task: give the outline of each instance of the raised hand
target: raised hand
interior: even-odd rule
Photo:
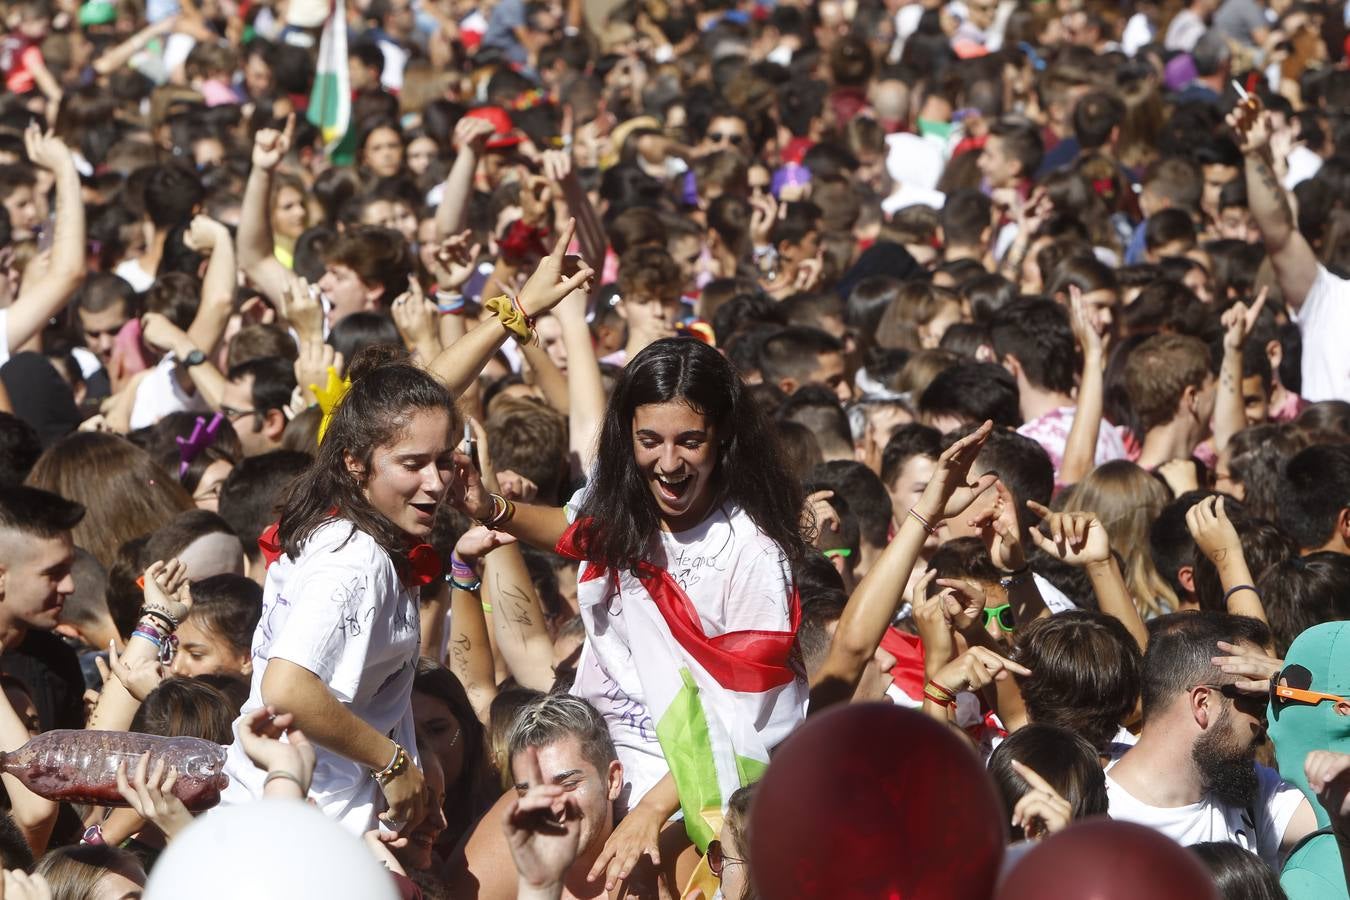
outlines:
[[[1103,562],[1110,558],[1109,535],[1094,512],[1055,512],[1033,500],[1027,500],[1027,507],[1044,520],[1044,531],[1034,528],[1030,531],[1032,542],[1046,554],[1075,566],[1084,566],[1098,562]]]
[[[261,129],[255,135],[252,156],[252,166],[269,172],[275,169],[289,151],[293,140],[295,124],[295,116],[293,112],[287,118],[284,128],[279,131],[271,128]]]
[[[177,625],[186,614],[191,605],[190,585],[186,565],[175,557],[166,561],[156,561],[147,568],[143,575],[144,606],[147,610],[165,615]]]
[[[141,339],[149,347],[161,352],[172,350],[183,336],[183,332],[162,313],[151,312],[143,315],[141,319]]]
[[[70,149],[63,141],[56,137],[52,131],[42,132],[35,123],[30,123],[23,134],[26,155],[34,165],[54,172],[74,165]]]
[[[590,266],[583,261],[575,274],[570,277],[563,277],[563,266],[567,251],[575,232],[575,219],[569,219],[560,236],[552,253],[543,258],[522,289],[518,301],[528,316],[533,317],[551,308],[572,291],[585,286],[589,291],[589,282],[594,273]]]
[[[282,314],[296,331],[302,341],[322,342],[324,312],[322,302],[317,291],[302,277],[290,273],[287,282],[287,289],[282,296]]]
[[[1020,827],[1028,839],[1036,840],[1061,831],[1068,826],[1072,818],[1072,806],[1049,783],[1027,765],[1015,760],[1011,762],[1014,771],[1028,783],[1029,789],[1015,805],[1011,822],[1014,827]]]
[[[225,225],[212,219],[208,216],[199,214],[194,217],[184,238],[185,245],[191,250],[208,255],[218,246],[230,240],[229,230]]]
[[[987,604],[987,596],[983,589],[973,582],[963,579],[938,579],[936,583],[945,589],[939,596],[943,601],[945,613],[953,628],[958,632],[965,632],[973,628],[982,627],[984,623],[982,615]]]
[[[400,335],[409,349],[425,349],[426,361],[430,361],[440,349],[438,331],[438,311],[435,303],[426,298],[415,276],[409,276],[408,290],[396,297],[391,306],[391,314]]]
[[[538,493],[538,486],[532,481],[524,476],[510,470],[502,470],[496,474],[500,493],[507,499],[529,503],[534,500]]]
[[[925,674],[932,678],[953,656],[955,644],[943,593],[928,596],[928,588],[936,577],[936,571],[930,570],[916,581],[911,591],[910,602],[914,621],[924,648]]]
[[[487,140],[496,132],[492,124],[484,119],[475,117],[462,117],[455,126],[452,139],[453,145],[462,152],[467,149],[471,153],[480,156],[485,152]]]
[[[994,565],[1006,572],[1015,572],[1024,569],[1026,565],[1025,553],[1021,544],[1020,527],[1011,498],[1000,493],[993,505],[971,520],[970,525],[979,529]]]
[[[167,769],[163,758],[159,759],[148,773],[150,753],[146,752],[140,758],[134,773],[129,780],[126,760],[119,763],[116,774],[118,791],[136,813],[160,829],[167,839],[171,839],[192,823],[193,817],[181,800],[171,792],[179,774],[172,766]]]
[[[526,748],[525,757],[527,791],[508,806],[503,825],[512,857],[521,881],[536,889],[556,887],[561,884],[567,871],[576,860],[580,845],[581,815],[575,801],[562,786],[545,783],[535,748]]]
[[[972,433],[954,443],[940,455],[936,468],[915,509],[930,523],[935,526],[938,520],[961,514],[981,495],[997,482],[997,474],[987,473],[971,481],[970,470],[993,427],[992,421],[987,421]]]
[[[1241,302],[1236,302],[1221,315],[1221,323],[1225,330],[1223,342],[1225,350],[1240,351],[1255,325],[1268,297],[1269,287],[1263,285],[1250,307]]]
[[[835,495],[832,490],[820,490],[812,493],[805,498],[802,518],[804,529],[813,531],[815,536],[814,542],[816,547],[821,550],[830,549],[833,544],[829,535],[837,535],[841,527],[839,515],[829,500]]]
[[[1106,330],[1085,302],[1081,289],[1074,285],[1069,285],[1069,307],[1071,328],[1076,339],[1083,352],[1085,364],[1091,362],[1101,366],[1105,366],[1107,343]]]
[[[1262,109],[1250,118],[1250,122],[1246,121],[1246,115],[1240,106],[1226,117],[1225,121],[1234,132],[1241,150],[1245,154],[1252,154],[1264,151],[1268,148],[1272,131],[1271,115],[1268,110]]]
[[[343,356],[330,345],[316,341],[303,340],[300,344],[299,351],[294,367],[297,384],[301,389],[307,406],[317,402],[316,392],[319,384],[325,381],[328,370],[342,371],[344,364]]]
[[[1224,496],[1208,497],[1193,505],[1185,517],[1187,526],[1197,545],[1216,566],[1225,561],[1232,554],[1242,554],[1241,543],[1235,528],[1224,510]]]
[[[472,231],[467,230],[446,239],[435,252],[432,267],[432,274],[436,281],[436,288],[441,291],[458,291],[474,274],[477,260],[482,250],[482,243],[472,242]]]

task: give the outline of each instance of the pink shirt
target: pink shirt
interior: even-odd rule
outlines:
[[[1058,408],[1025,423],[1017,429],[1018,433],[1035,441],[1042,446],[1050,457],[1055,473],[1056,489],[1062,487],[1059,476],[1066,444],[1077,408],[1071,405]],[[1127,458],[1126,449],[1117,430],[1104,420],[1100,424],[1094,457],[1094,464],[1099,465],[1113,460]]]

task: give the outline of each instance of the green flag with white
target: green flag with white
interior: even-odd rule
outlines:
[[[307,116],[309,122],[321,130],[326,155],[333,156],[348,133],[351,117],[351,93],[348,60],[347,24],[344,0],[334,0],[333,8],[324,26],[321,37],[315,79],[310,98]]]

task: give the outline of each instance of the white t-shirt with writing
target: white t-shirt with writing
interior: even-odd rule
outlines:
[[[1346,343],[1350,336],[1350,281],[1334,275],[1319,263],[1314,281],[1303,304],[1294,316],[1302,335],[1302,380],[1301,395],[1310,402],[1329,400],[1350,400],[1350,355],[1345,352]]]
[[[1155,807],[1142,803],[1111,777],[1110,773],[1117,760],[1106,767],[1106,778],[1110,818],[1142,824],[1159,831],[1184,846],[1213,841],[1233,842],[1259,856],[1275,870],[1279,870],[1279,852],[1285,831],[1304,797],[1297,787],[1283,780],[1275,770],[1256,764],[1259,786],[1256,797],[1250,807],[1243,808],[1227,805],[1207,795],[1200,802],[1172,808]]]
[[[388,554],[369,536],[344,520],[334,520],[315,530],[296,561],[283,556],[268,568],[262,611],[252,644],[253,671],[250,696],[235,724],[236,734],[243,717],[264,706],[262,683],[271,659],[283,659],[313,672],[345,707],[380,733],[393,738],[416,760],[416,743],[410,697],[419,649],[420,626],[416,597],[402,583]],[[385,802],[368,768],[315,744],[317,760],[309,796],[324,813],[358,836],[373,827]],[[237,739],[229,749],[226,770],[232,780],[223,797],[224,803],[242,803],[261,796],[265,773],[252,765]]]

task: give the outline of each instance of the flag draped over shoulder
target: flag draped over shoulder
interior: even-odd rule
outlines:
[[[788,599],[790,631],[736,631],[708,638],[694,604],[668,571],[646,562],[621,572],[587,560],[584,547],[579,546],[578,521],[565,534],[557,547],[559,554],[582,561],[577,598],[583,609],[602,600],[609,578],[619,578],[624,595],[645,593],[652,603],[624,603],[621,611],[632,656],[643,661],[638,670],[643,692],[663,755],[678,788],[687,833],[702,852],[719,833],[729,796],[738,788],[758,780],[769,763],[769,752],[804,718],[804,694],[791,662],[801,610],[795,588]]]
[[[351,115],[351,94],[348,58],[347,26],[345,0],[334,0],[333,8],[324,26],[321,37],[315,77],[307,114],[308,121],[321,130],[326,154],[333,156],[349,130]]]

